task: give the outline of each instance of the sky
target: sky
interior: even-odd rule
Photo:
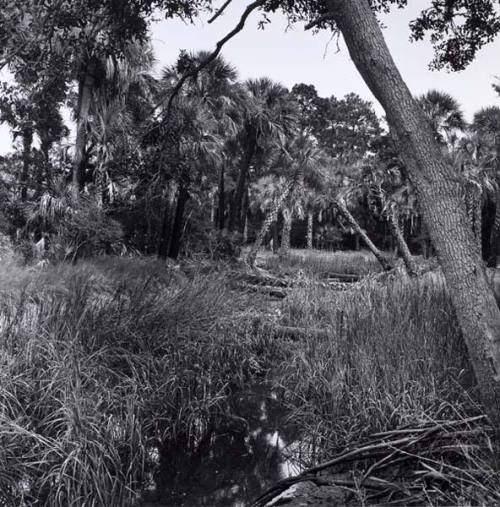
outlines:
[[[263,30],[258,29],[260,13],[253,13],[244,30],[229,42],[223,50],[223,56],[237,68],[241,79],[267,76],[291,88],[294,84],[302,82],[315,85],[321,96],[342,96],[352,91],[373,102],[378,115],[383,116],[382,109],[364,83],[351,60],[342,40],[331,40],[331,34],[325,31],[315,34],[304,31],[302,23],[289,27],[286,18],[281,14],[270,15],[271,23]],[[488,105],[500,105],[500,99],[490,86],[500,74],[500,39],[484,47],[470,66],[463,72],[431,71],[428,66],[434,53],[429,41],[410,43],[408,23],[428,4],[428,0],[413,0],[405,10],[396,9],[380,18],[385,27],[384,34],[395,61],[412,92],[417,95],[432,89],[438,89],[450,93],[461,103],[468,120],[472,119],[474,112]],[[246,4],[243,0],[233,0],[225,14],[211,24],[206,23],[206,17],[196,21],[194,25],[177,20],[160,20],[153,23],[151,34],[157,60],[157,71],[166,65],[174,63],[181,49],[192,51],[213,49],[216,42],[235,26]],[[11,138],[8,128],[0,125],[0,154],[5,153],[11,149]]]

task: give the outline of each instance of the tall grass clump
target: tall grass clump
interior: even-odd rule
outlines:
[[[313,337],[297,345],[291,361],[283,365],[280,383],[288,402],[294,411],[293,417],[304,429],[310,448],[307,454],[310,464],[374,433],[430,420],[459,417],[477,411],[473,398],[473,379],[454,312],[442,278],[433,273],[419,279],[402,278],[383,284],[370,281],[346,292],[337,292],[322,288],[316,284],[296,289],[283,306],[282,321],[284,325],[327,329],[329,338]]]
[[[166,487],[168,480],[162,474],[160,465],[173,460],[172,443],[182,442],[181,452],[193,451],[213,427],[221,425],[230,415],[228,396],[248,380],[261,374],[266,366],[265,337],[256,338],[245,331],[244,316],[247,301],[230,291],[222,275],[189,278],[154,261],[106,259],[71,266],[65,264],[42,271],[23,271],[23,283],[9,284],[8,272],[0,274],[0,348],[0,501],[7,505],[90,506],[122,507],[133,504],[154,479],[159,488]]]

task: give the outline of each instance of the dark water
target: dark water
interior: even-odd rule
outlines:
[[[205,506],[222,507],[241,507],[249,505],[260,494],[280,479],[294,475],[300,471],[297,465],[290,459],[293,447],[297,445],[299,433],[296,427],[288,421],[288,413],[267,385],[260,385],[247,392],[236,394],[232,402],[236,416],[234,428],[229,427],[212,435],[204,449],[196,456],[186,456],[182,459],[176,459],[175,470],[172,477],[171,492],[168,497],[163,496],[161,503],[145,505],[158,507],[162,506],[191,507]]]

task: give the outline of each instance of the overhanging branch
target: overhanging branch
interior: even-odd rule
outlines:
[[[178,94],[182,87],[189,78],[193,78],[197,76],[199,72],[205,68],[219,56],[225,44],[240,32],[243,30],[247,19],[252,12],[265,4],[266,0],[256,0],[248,5],[242,15],[238,23],[227,35],[217,42],[216,47],[212,53],[202,62],[192,70],[184,74],[179,80],[169,96],[167,106],[167,115],[169,115],[173,101]],[[152,115],[163,104],[165,103],[165,99],[163,99],[152,109]]]
[[[329,21],[333,19],[333,14],[331,13],[325,13],[314,20],[305,25],[304,30],[310,30],[322,23],[326,21]]]
[[[210,24],[214,22],[217,18],[221,16],[232,1],[233,0],[226,0],[226,1],[215,13],[208,21],[208,24]]]

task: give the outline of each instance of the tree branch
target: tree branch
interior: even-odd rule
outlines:
[[[304,30],[307,31],[313,28],[326,21],[328,21],[332,19],[334,14],[330,13],[325,13],[314,20],[305,25]]]
[[[186,81],[190,78],[196,77],[200,71],[204,69],[220,55],[222,49],[226,43],[243,30],[247,19],[253,11],[265,4],[265,0],[256,0],[248,5],[242,15],[237,25],[227,35],[217,42],[216,47],[212,53],[202,62],[193,69],[182,76],[172,91],[168,99],[167,108],[167,115],[169,115],[172,105],[174,99],[177,95]],[[153,109],[151,113],[152,114],[166,101],[163,98]]]
[[[232,1],[233,0],[226,0],[226,1],[216,12],[208,21],[208,24],[210,24],[214,22],[217,18],[221,16]]]

